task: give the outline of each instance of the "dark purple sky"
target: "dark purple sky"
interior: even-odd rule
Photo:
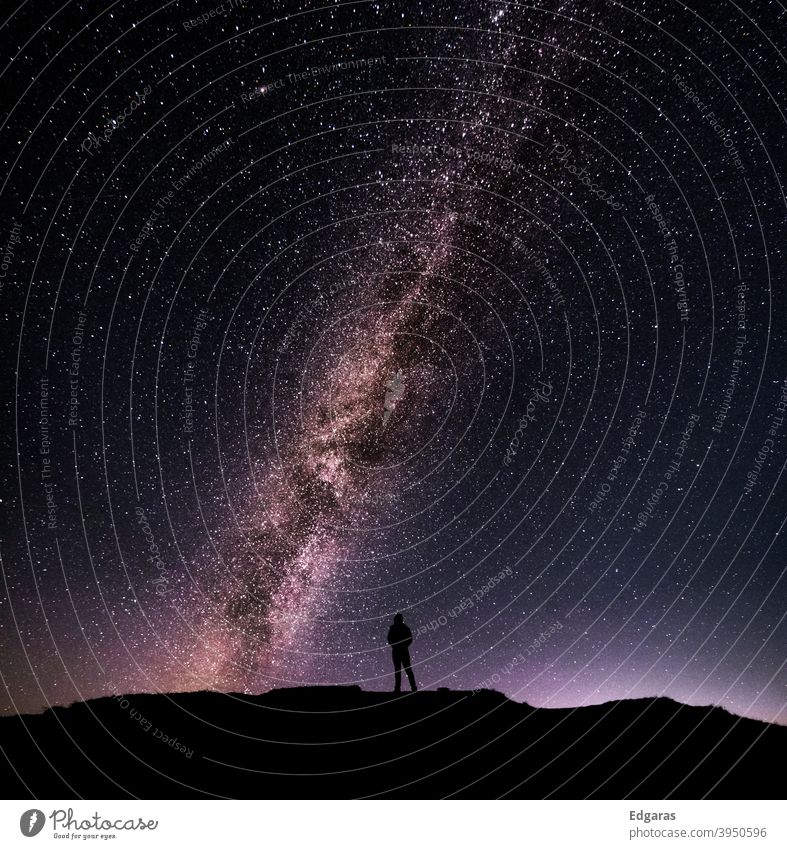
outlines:
[[[236,5],[124,4],[94,13],[45,1],[20,10],[5,23],[2,260],[3,466],[0,632],[4,711],[25,711],[113,692],[218,688],[255,692],[292,683],[359,683],[374,690],[392,687],[386,630],[398,610],[413,629],[415,670],[421,686],[492,687],[531,704],[559,706],[661,694],[692,704],[717,703],[743,715],[785,722],[785,332],[785,44],[777,8],[664,3],[544,3],[540,7],[462,2]]]

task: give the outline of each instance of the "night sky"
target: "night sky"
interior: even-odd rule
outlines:
[[[787,340],[784,315],[787,242],[787,12],[781,2],[446,2],[80,2],[35,1],[10,14],[2,29],[2,451],[0,661],[3,712],[28,711],[112,693],[211,689],[252,692],[308,683],[393,687],[387,629],[398,610],[412,629],[414,669],[421,688],[493,688],[533,705],[570,706],[662,694],[690,704],[719,704],[745,716],[786,723]]]

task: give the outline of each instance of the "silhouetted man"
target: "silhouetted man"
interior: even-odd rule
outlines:
[[[417,689],[411,665],[409,647],[412,642],[412,634],[408,626],[404,623],[402,614],[396,613],[393,624],[389,630],[387,640],[392,649],[392,654],[395,673],[395,692],[401,692],[401,668],[404,667],[411,689],[414,693]]]

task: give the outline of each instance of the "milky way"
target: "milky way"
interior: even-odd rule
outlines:
[[[306,682],[391,687],[386,631],[399,610],[414,632],[413,659],[422,687],[493,688],[537,705],[576,705],[659,693],[692,704],[715,702],[744,715],[785,722],[784,522],[785,488],[785,116],[784,9],[777,4],[393,2],[158,5],[144,1],[95,11],[45,2],[17,11],[6,24],[2,283],[5,434],[2,555],[5,595],[0,613],[6,712],[114,692],[215,689],[254,692]]]

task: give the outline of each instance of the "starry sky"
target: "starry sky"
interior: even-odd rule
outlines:
[[[392,688],[387,629],[398,610],[412,629],[414,670],[421,687],[493,688],[533,705],[572,706],[657,694],[787,723],[785,581],[787,358],[785,328],[787,12],[781,2],[487,2],[483,0],[360,2],[35,2],[3,13],[1,300],[2,306],[1,709],[10,714],[112,693],[209,689],[252,692],[309,683]]]

